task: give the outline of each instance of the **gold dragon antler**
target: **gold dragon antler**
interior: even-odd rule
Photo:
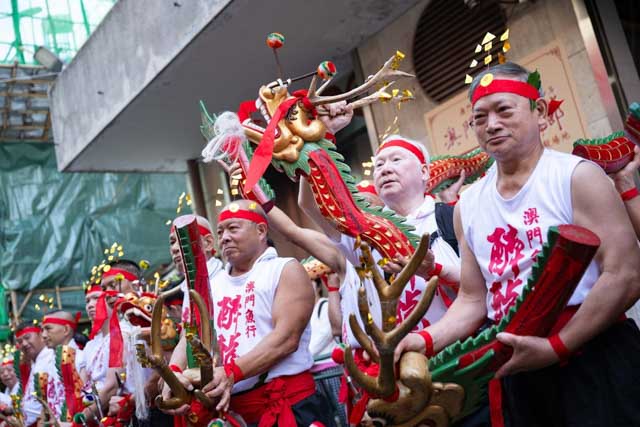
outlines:
[[[164,360],[160,334],[162,323],[162,313],[165,296],[159,295],[153,308],[152,317],[151,336],[150,340],[151,352],[142,363],[154,368],[171,390],[172,394],[171,398],[164,400],[161,395],[157,396],[155,402],[157,407],[162,410],[167,410],[176,409],[186,404],[190,404],[191,396]]]
[[[429,248],[429,234],[424,234],[421,239],[419,246],[403,269],[389,284],[380,273],[376,266],[368,246],[364,242],[361,246],[365,263],[372,276],[380,301],[382,313],[382,330],[376,326],[369,311],[365,288],[361,287],[358,293],[358,302],[360,314],[364,322],[366,334],[360,327],[353,312],[349,318],[349,323],[356,339],[364,350],[368,352],[380,366],[378,377],[368,376],[357,368],[349,345],[345,351],[345,365],[349,373],[358,384],[371,395],[383,397],[391,396],[396,391],[396,379],[394,365],[394,352],[399,342],[411,331],[424,315],[428,309],[434,296],[438,281],[436,276],[430,279],[419,303],[407,318],[401,323],[397,325],[397,304],[406,284],[415,273],[427,252]]]
[[[391,82],[384,85],[383,89],[387,87],[396,80],[409,77],[416,77],[412,74],[408,73],[396,69],[398,62],[402,59],[399,52],[387,60],[377,73],[370,77],[361,85],[347,92],[332,96],[321,96],[321,94],[328,86],[332,79],[327,80],[320,88],[316,89],[318,78],[316,73],[313,77],[309,87],[307,96],[309,100],[314,106],[318,106],[354,98],[368,91],[379,83]],[[382,94],[381,90],[375,91],[375,93],[354,102],[351,107],[356,108],[388,98]]]

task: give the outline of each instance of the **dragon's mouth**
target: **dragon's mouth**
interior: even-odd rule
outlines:
[[[142,327],[150,327],[152,319],[151,314],[137,306],[130,303],[124,303],[122,307],[122,311],[125,319],[129,321],[132,325]]]
[[[272,117],[268,110],[267,106],[264,101],[259,97],[256,101],[256,107],[266,124],[270,123]],[[249,118],[245,120],[242,124],[245,127],[261,133],[265,133],[266,128],[259,125]],[[280,130],[278,126],[275,126],[275,139],[280,138]]]

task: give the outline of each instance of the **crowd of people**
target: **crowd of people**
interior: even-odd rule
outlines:
[[[602,244],[549,338],[498,334],[499,341],[513,348],[512,358],[495,373],[500,385],[501,405],[488,404],[456,424],[463,426],[619,426],[640,425],[640,415],[633,404],[640,391],[640,334],[634,322],[623,315],[640,298],[640,200],[636,186],[640,148],[626,167],[610,178],[592,162],[543,147],[539,129],[546,121],[547,104],[541,91],[527,82],[530,72],[510,62],[479,73],[470,87],[471,123],[480,145],[496,162],[486,175],[457,196],[465,177],[438,195],[440,202],[425,191],[429,175],[429,154],[424,144],[396,134],[386,138],[374,155],[373,187],[358,188],[368,201],[405,218],[418,234],[430,233],[432,245],[398,301],[397,318],[402,321],[414,310],[431,277],[438,276],[439,284],[429,309],[413,331],[396,348],[396,359],[409,350],[432,356],[450,344],[470,336],[485,325],[500,322],[519,296],[551,226],[574,223],[595,232]],[[98,281],[86,288],[86,312],[92,323],[90,340],[82,347],[74,340],[78,319],[64,310],[47,313],[38,326],[26,322],[15,328],[15,344],[21,353],[20,360],[5,359],[0,368],[0,379],[6,388],[0,399],[4,420],[30,426],[54,416],[61,425],[205,425],[215,418],[231,425],[267,426],[356,425],[364,421],[368,398],[340,367],[342,343],[349,345],[359,366],[373,363],[355,338],[347,316],[358,311],[358,291],[364,287],[374,323],[380,324],[380,301],[372,280],[361,272],[362,254],[354,238],[340,234],[322,215],[304,178],[300,182],[299,205],[322,231],[300,227],[276,206],[268,208],[250,200],[236,200],[224,207],[213,226],[206,218],[196,217],[210,285],[210,301],[220,359],[209,382],[203,385],[189,376],[188,340],[183,327],[173,350],[165,352],[165,363],[187,391],[198,389],[214,402],[215,411],[204,412],[187,403],[162,410],[155,403],[172,399],[172,389],[153,370],[142,366],[135,355],[142,329],[117,313],[120,302],[130,293],[142,297],[140,267],[125,259],[110,262]],[[300,262],[279,255],[268,236],[272,228],[327,266],[328,276],[314,284]],[[77,414],[66,414],[68,378],[56,368],[56,347],[72,348],[75,368],[82,383],[83,406]],[[176,325],[190,323],[189,285],[184,281],[165,303]],[[333,134],[350,121],[352,113],[344,104],[334,104],[322,118]],[[184,264],[175,227],[170,228],[169,248],[174,264],[184,274]],[[405,257],[381,262],[385,275],[397,274],[409,262]],[[47,373],[47,390],[37,392],[37,374]],[[341,381],[340,385],[323,383],[326,379]]]

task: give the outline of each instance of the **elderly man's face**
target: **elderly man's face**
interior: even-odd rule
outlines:
[[[63,325],[55,324],[49,324],[49,323],[42,326],[42,338],[45,344],[49,348],[55,348],[56,346],[65,344],[65,341],[67,333],[67,327]]]
[[[5,365],[0,367],[0,381],[7,387],[12,387],[16,383],[17,379],[13,365]]]
[[[232,218],[218,223],[217,230],[218,239],[224,259],[232,265],[239,265],[255,257],[260,251],[260,245],[261,239],[266,238],[266,233],[267,227],[263,224],[257,224],[245,219]]]
[[[537,144],[539,140],[540,127],[545,121],[546,104],[541,108],[536,108],[532,112],[529,99],[510,93],[495,93],[479,99],[475,104],[472,111],[472,123],[480,146],[490,155],[499,161],[509,159],[528,150],[532,143]]]
[[[429,175],[427,166],[421,163],[413,153],[401,147],[389,147],[379,152],[375,157],[373,178],[375,187],[377,192],[380,197],[386,204],[388,199],[402,197],[407,194],[424,193]]]

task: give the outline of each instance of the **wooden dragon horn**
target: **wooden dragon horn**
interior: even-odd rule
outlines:
[[[161,395],[157,396],[155,402],[157,407],[162,410],[176,409],[186,404],[190,403],[191,397],[189,393],[178,379],[173,371],[169,368],[164,359],[161,341],[162,311],[165,297],[161,294],[157,299],[152,312],[152,321],[150,342],[151,350],[151,354],[147,356],[147,363],[157,371],[166,384],[170,387],[173,397],[163,400]]]
[[[391,283],[387,283],[377,268],[367,244],[361,246],[365,263],[372,276],[380,301],[382,313],[382,330],[376,326],[370,312],[364,287],[360,288],[358,294],[358,302],[360,314],[365,326],[366,334],[360,327],[353,312],[349,318],[349,323],[356,339],[365,351],[374,357],[374,361],[379,362],[379,374],[375,377],[367,375],[358,369],[353,358],[351,349],[348,345],[345,351],[345,365],[349,373],[358,384],[371,395],[385,397],[392,395],[396,389],[396,382],[394,360],[394,352],[398,344],[415,326],[422,319],[429,307],[434,296],[438,281],[436,276],[430,279],[419,303],[407,318],[401,323],[397,325],[397,304],[406,284],[415,273],[427,252],[429,248],[429,234],[424,234],[421,239],[418,247],[408,263]]]

